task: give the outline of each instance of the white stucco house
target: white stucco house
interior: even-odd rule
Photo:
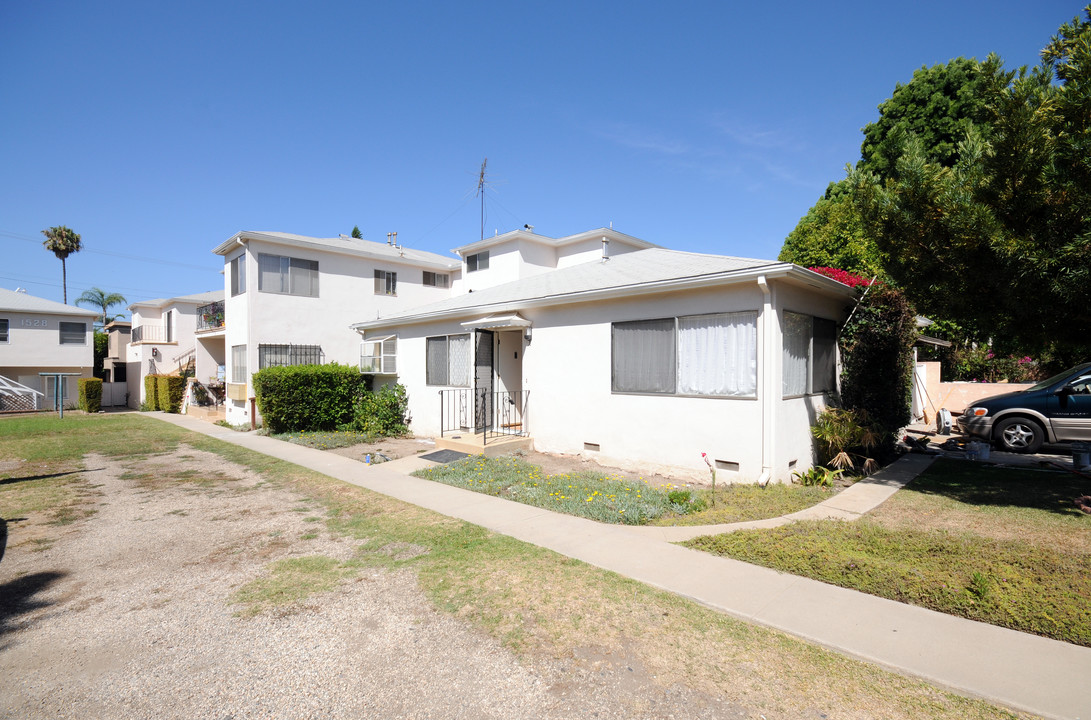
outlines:
[[[62,378],[61,397],[65,408],[75,406],[78,399],[77,381],[81,377],[92,377],[94,359],[93,322],[99,314],[93,310],[71,306],[32,296],[23,291],[0,290],[0,410],[41,409],[55,407],[55,383],[40,376],[42,372],[76,374]],[[30,390],[21,390],[17,385]]]
[[[223,291],[217,290],[190,295],[149,300],[131,304],[128,309],[132,312],[131,329],[126,354],[127,378],[130,406],[135,408],[145,401],[144,377],[150,374],[175,374],[191,366],[195,367],[196,378],[215,376],[218,367],[224,364],[223,350],[222,311],[218,325],[207,319],[214,316],[217,303],[223,304]]]
[[[380,383],[400,383],[407,387],[413,431],[420,435],[480,437],[525,436],[541,451],[580,454],[605,463],[645,472],[664,470],[707,479],[706,452],[722,481],[789,481],[791,472],[809,467],[814,461],[810,426],[836,384],[836,330],[855,292],[841,283],[788,263],[671,251],[604,228],[555,240],[520,230],[455,249],[462,261],[462,277],[447,297],[431,304],[380,308],[377,318],[366,313],[351,326],[362,336],[361,367]]]
[[[224,258],[224,340],[227,385],[226,420],[237,425],[251,422],[249,399],[253,397],[252,372],[275,365],[336,362],[355,366],[360,360],[360,338],[349,326],[363,318],[374,318],[406,308],[429,304],[450,296],[461,282],[460,263],[455,258],[398,246],[393,238],[387,244],[348,237],[320,238],[285,233],[241,231],[232,236],[213,250]]]

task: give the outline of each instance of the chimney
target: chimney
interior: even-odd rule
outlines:
[[[609,260],[608,252],[608,248],[609,240],[606,236],[602,236],[602,262],[604,263]]]

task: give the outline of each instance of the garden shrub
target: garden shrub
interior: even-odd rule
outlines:
[[[356,403],[367,388],[370,376],[362,375],[356,367],[333,363],[322,365],[303,365],[265,368],[252,375],[257,406],[262,415],[264,425],[270,433],[277,433],[322,430],[333,430],[339,426],[353,421]]]
[[[103,386],[103,381],[99,378],[81,378],[78,382],[78,407],[83,410],[89,413],[97,413],[101,409],[101,405]]]
[[[170,413],[179,413],[184,395],[186,379],[179,376],[160,375],[157,379],[157,400],[159,410]]]
[[[408,402],[406,390],[403,385],[383,386],[378,392],[365,392],[356,403],[353,425],[355,429],[371,436],[381,436],[386,437],[402,435],[408,432],[407,421]]]
[[[876,283],[867,290],[843,329],[839,341],[842,358],[841,396],[844,408],[855,411],[880,434],[877,445],[884,455],[893,451],[898,431],[910,422],[913,367],[912,347],[918,336],[915,311],[901,291],[888,285]]]
[[[142,407],[147,406],[148,409],[153,411],[159,409],[158,392],[158,379],[160,376],[156,374],[149,374],[144,377],[145,395],[145,401]]]

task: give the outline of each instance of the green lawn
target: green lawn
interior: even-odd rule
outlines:
[[[1076,509],[1071,499],[1091,492],[1091,480],[1068,473],[986,466],[964,461],[942,459],[875,511],[855,522],[822,521],[797,523],[770,530],[745,531],[687,541],[687,546],[959,616],[1091,647],[1091,518]]]
[[[264,484],[290,491],[299,498],[297,509],[321,519],[314,528],[354,537],[361,545],[356,557],[346,562],[308,555],[305,537],[278,539],[300,545],[300,557],[268,566],[269,575],[237,589],[235,599],[249,615],[282,603],[320,603],[323,589],[356,579],[360,568],[411,572],[436,607],[484,630],[531,663],[535,658],[560,659],[613,651],[626,662],[639,665],[662,688],[682,688],[713,703],[736,704],[753,717],[878,717],[905,720],[924,718],[1016,718],[1025,716],[845,657],[786,635],[714,612],[685,599],[472,525],[382,496],[299,467],[139,415],[73,416],[60,421],[51,416],[0,420],[0,516],[9,521],[9,552],[24,552],[18,541],[28,524],[51,521],[51,503],[22,497],[57,488],[71,506],[80,508],[82,457],[91,452],[107,455],[140,475],[142,457],[172,451],[182,443],[218,454],[263,476]],[[195,492],[218,492],[187,473],[156,472],[156,484],[141,485],[141,492],[155,492],[159,483],[184,483]],[[63,529],[70,534],[98,517],[83,515]],[[646,714],[647,708],[621,708],[634,716]],[[0,574],[0,598],[7,583]]]

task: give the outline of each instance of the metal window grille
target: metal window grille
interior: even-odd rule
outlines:
[[[5,343],[9,341],[9,319],[0,319],[0,342]]]
[[[320,345],[288,345],[260,344],[258,354],[259,370],[270,367],[283,366],[323,364],[323,352]]]

